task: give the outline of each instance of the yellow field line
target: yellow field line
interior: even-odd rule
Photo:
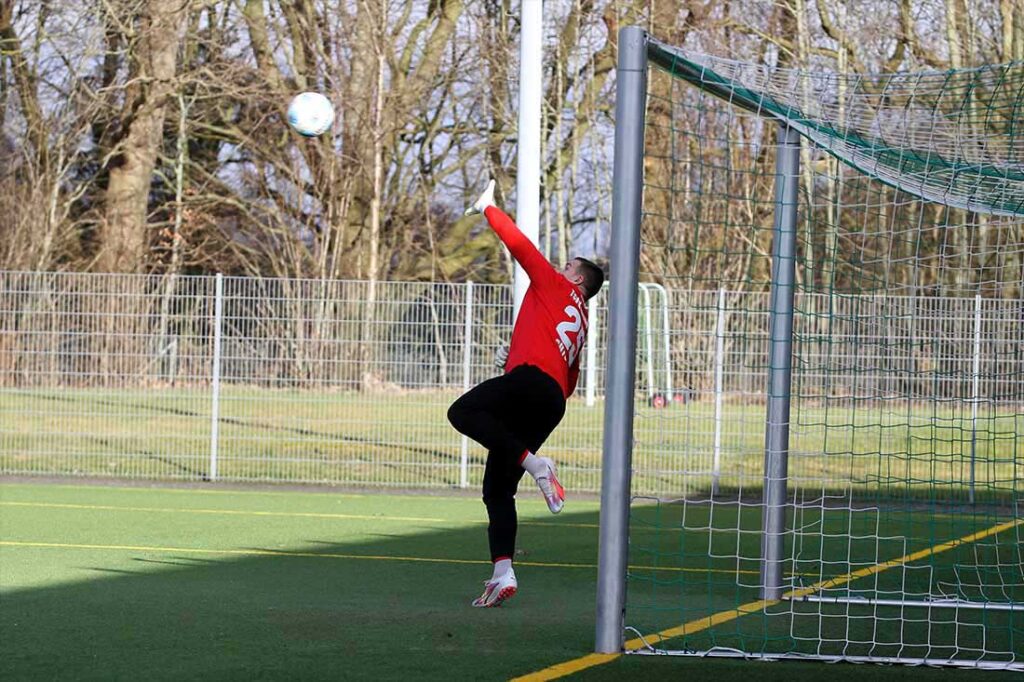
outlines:
[[[365,499],[383,496],[390,498],[424,500],[463,501],[479,505],[480,499],[477,495],[455,494],[444,489],[418,494],[393,493],[383,487],[380,492],[362,493],[336,492],[329,490],[313,490],[315,484],[311,484],[308,490],[289,490],[283,491],[269,490],[216,489],[192,487],[176,487],[157,485],[139,486],[82,484],[38,483],[0,480],[0,489],[7,487],[14,488],[18,487],[100,491],[173,493],[179,494],[224,495],[253,495],[265,497],[302,495],[352,499]],[[595,499],[571,500],[573,510],[596,510],[600,508],[600,502]],[[961,518],[962,515],[945,513],[928,513],[931,518]],[[537,507],[543,503],[539,500],[520,500],[519,503]],[[575,527],[599,528],[599,524],[579,524]],[[824,511],[848,511],[841,508],[833,509],[826,507]],[[657,506],[652,503],[636,506],[643,508]],[[591,499],[596,496],[588,495]]]
[[[438,523],[487,524],[487,520],[459,520],[436,517],[409,517],[367,514],[366,515],[319,512],[280,512],[243,510],[146,507],[115,505],[0,501],[1,506],[88,510],[207,514],[318,518],[350,520],[365,520],[407,522]],[[520,518],[518,525],[556,527],[599,530],[599,523],[558,522],[538,521]],[[685,531],[681,526],[670,528],[652,528],[651,530]]]
[[[291,512],[194,508],[173,508],[43,502],[0,501],[0,506],[84,510],[195,514],[280,517],[312,518],[428,523],[470,524],[474,525],[487,524],[486,520],[470,519],[464,520],[436,517],[412,517],[366,514],[352,514],[321,512]],[[522,526],[538,526],[556,528],[599,529],[599,524],[551,521],[542,521],[520,518],[518,524]],[[667,528],[652,527],[639,530],[683,532],[689,529],[679,526]]]
[[[488,522],[474,519],[465,521],[435,517],[412,517],[364,514],[366,515],[319,512],[288,512],[245,510],[147,507],[61,503],[0,501],[0,506],[83,510],[197,514],[252,516],[313,518],[430,523],[485,524]],[[528,519],[519,519],[519,525],[576,528],[599,528],[598,524],[532,521]]]
[[[331,513],[291,512],[277,512],[246,510],[231,510],[146,507],[60,503],[47,503],[0,501],[0,506],[106,511],[119,511],[227,515],[288,517],[305,518],[328,518],[350,520],[364,520],[442,523],[449,520],[443,518],[387,516]]]
[[[421,557],[350,554],[323,552],[307,552],[284,550],[254,549],[214,549],[135,545],[118,545],[40,542],[0,540],[0,547],[25,548],[80,549],[118,551],[139,551],[159,553],[179,553],[256,556],[345,559],[350,560],[399,561],[425,563],[491,565],[489,560],[454,559]],[[687,567],[668,567],[630,566],[631,569],[686,573],[758,574],[757,571]],[[597,564],[544,562],[516,561],[516,566],[524,566],[546,568],[597,569]]]
[[[491,562],[483,560],[471,560],[397,556],[357,555],[351,554],[302,552],[282,550],[258,549],[213,549],[135,545],[110,545],[13,541],[0,540],[0,546],[7,547],[104,550],[164,553],[177,553],[215,555],[258,556],[352,559],[399,561],[456,564],[490,564]]]
[[[46,508],[97,511],[127,511],[132,512],[198,514],[240,516],[314,518],[425,523],[471,524],[475,525],[486,524],[488,521],[470,520],[465,522],[437,517],[411,517],[308,512],[278,512],[251,510],[209,509],[143,507],[111,505],[93,505],[66,503],[55,503],[0,501],[0,506],[32,508]],[[759,571],[746,569],[716,569],[689,567],[669,567],[635,566],[630,569],[674,572],[692,572],[718,574],[759,575]],[[575,528],[599,528],[598,524],[567,523],[520,520],[518,525]],[[818,577],[818,573],[805,572],[797,574],[788,574],[808,577]],[[597,568],[592,564],[571,564],[567,566]],[[677,527],[670,530],[684,531],[684,528]],[[516,562],[520,565],[531,565],[523,562]]]
[[[423,523],[452,523],[482,525],[487,524],[486,520],[469,519],[465,521],[438,517],[412,517],[366,514],[365,515],[322,512],[287,512],[247,510],[146,507],[115,505],[78,504],[70,503],[0,501],[0,506],[85,510],[196,514],[308,518],[317,518],[347,520],[363,520]],[[518,522],[520,526],[535,526],[556,528],[599,529],[599,523],[587,523],[531,520],[530,518],[520,518]],[[656,532],[684,532],[690,529],[681,526],[663,527],[651,527],[635,529]],[[807,573],[802,575],[814,576],[818,574]]]
[[[180,494],[221,495],[256,495],[266,497],[304,495],[338,498],[362,499],[385,496],[389,498],[428,500],[463,501],[479,504],[480,499],[478,494],[457,494],[445,488],[440,488],[420,494],[395,493],[386,488],[368,493],[336,492],[310,483],[309,489],[299,490],[263,490],[221,489],[164,485],[133,486],[12,481],[0,481],[0,488],[8,487],[13,488],[20,487],[37,488],[42,487],[56,489],[131,492],[152,492]],[[573,507],[598,509],[600,504],[592,494],[590,499],[573,500]],[[536,504],[541,505],[543,501],[537,500]],[[535,501],[526,501],[531,505]]]
[[[788,599],[798,599],[822,590],[842,585],[899,566],[954,549],[962,545],[974,542],[1024,524],[1024,518],[1017,518],[947,542],[894,559],[815,583],[809,586],[784,593],[781,600],[758,600],[662,631],[643,639],[637,638],[625,642],[624,648],[629,652],[648,647],[650,639],[657,642],[698,632],[749,614],[757,613]],[[536,672],[514,678],[511,682],[537,682],[556,679],[615,660],[623,654],[592,654],[554,665]]]

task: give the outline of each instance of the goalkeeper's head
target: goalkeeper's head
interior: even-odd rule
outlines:
[[[562,272],[566,279],[580,287],[585,297],[589,300],[600,291],[604,281],[604,272],[600,267],[590,260],[577,256],[565,264]]]

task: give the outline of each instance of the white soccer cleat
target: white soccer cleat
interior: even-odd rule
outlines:
[[[558,480],[555,464],[550,458],[542,457],[538,458],[545,464],[545,473],[535,479],[543,495],[551,513],[558,514],[564,508],[565,490]]]
[[[509,569],[506,573],[496,579],[488,580],[484,582],[485,588],[483,594],[472,602],[472,607],[485,608],[500,607],[504,601],[509,599],[517,593],[517,581],[513,570]]]
[[[465,210],[465,216],[474,215],[479,213],[483,213],[486,207],[495,205],[494,200],[495,180],[491,179],[485,190],[474,204]]]

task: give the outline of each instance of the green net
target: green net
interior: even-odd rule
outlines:
[[[652,41],[646,117],[640,281],[660,283],[667,291],[670,382],[676,400],[653,402],[640,366],[634,434],[634,474],[626,619],[630,649],[666,652],[1024,668],[1024,134],[1024,63],[958,71],[857,76],[771,68],[685,53]],[[784,555],[783,600],[761,601],[762,512],[776,154],[779,121],[802,134]]]
[[[929,201],[978,212],[1012,216],[1024,216],[1024,138],[1017,138],[1024,123],[1024,62],[943,72],[860,75],[810,73],[791,69],[778,69],[701,55],[695,57],[658,43],[652,43],[649,60],[671,73],[736,106],[784,121],[821,148],[865,174]]]

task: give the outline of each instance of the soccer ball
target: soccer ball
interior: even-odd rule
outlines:
[[[316,137],[327,131],[333,123],[335,116],[334,108],[325,95],[313,92],[304,92],[292,98],[287,111],[287,119],[290,126],[300,134],[307,137]]]

